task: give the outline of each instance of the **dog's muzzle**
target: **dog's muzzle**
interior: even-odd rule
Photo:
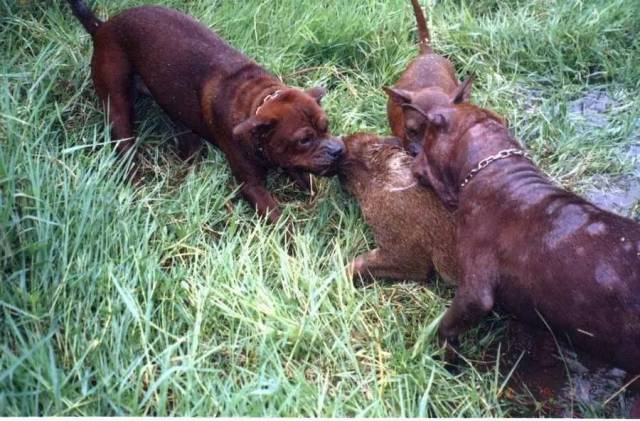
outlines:
[[[316,164],[324,168],[318,174],[328,176],[335,175],[339,165],[345,154],[345,147],[341,137],[336,138],[331,138],[323,141],[322,145],[316,153]]]
[[[415,157],[419,154],[422,148],[422,145],[418,143],[414,142],[410,142],[407,147],[407,152],[410,156]]]
[[[337,137],[339,138],[334,138],[325,142],[324,148],[325,152],[332,161],[336,161],[342,158],[344,154],[345,150],[344,141],[343,143],[342,137]]]

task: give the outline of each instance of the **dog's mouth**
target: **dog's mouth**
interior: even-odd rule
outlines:
[[[308,166],[305,170],[313,173],[319,176],[326,176],[328,177],[336,175],[340,170],[342,161],[344,160],[344,155],[337,156],[329,154],[321,154],[320,156],[312,160],[312,164]]]
[[[323,162],[316,163],[310,171],[317,175],[322,176],[330,177],[338,174],[339,168],[339,163],[340,159],[335,159],[332,161],[322,160]]]
[[[337,174],[341,163],[345,156],[345,149],[341,138],[337,138],[325,142],[310,153],[301,155],[290,160],[287,166],[295,170],[309,172],[315,175],[330,177]]]

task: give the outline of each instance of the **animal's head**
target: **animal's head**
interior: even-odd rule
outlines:
[[[447,93],[438,87],[428,87],[414,92],[402,89],[390,87],[384,87],[383,89],[392,101],[401,107],[403,111],[404,135],[403,144],[406,151],[412,156],[416,156],[420,151],[424,134],[428,128],[429,123],[420,113],[415,111],[415,108],[421,109],[425,109],[440,105],[445,105],[449,103],[451,98]],[[471,94],[472,78],[458,86],[457,94],[460,94],[460,102],[468,102]]]
[[[381,137],[373,134],[365,133],[355,133],[344,138],[345,154],[338,167],[338,176],[343,187],[349,192],[353,194],[361,187],[384,172],[383,165],[386,165],[385,152],[402,151],[402,144],[400,138],[390,137]]]
[[[260,154],[271,164],[287,169],[307,171],[319,175],[334,175],[337,164],[345,151],[342,139],[330,135],[327,117],[320,105],[321,99],[326,94],[323,88],[318,87],[306,91],[295,88],[289,88],[278,91],[266,99],[254,115],[236,126],[233,131],[234,138]]]
[[[470,154],[477,145],[472,145],[473,142],[482,142],[484,139],[476,139],[470,135],[470,130],[477,124],[481,124],[488,121],[494,121],[504,128],[504,120],[495,113],[465,102],[463,92],[465,85],[470,83],[469,79],[459,87],[457,91],[453,93],[445,104],[439,103],[425,107],[411,106],[416,113],[420,114],[426,123],[427,128],[424,134],[421,150],[414,162],[412,168],[414,175],[423,185],[432,187],[446,206],[450,209],[455,209],[458,204],[458,198],[461,167]]]

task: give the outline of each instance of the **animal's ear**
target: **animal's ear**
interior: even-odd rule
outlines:
[[[413,105],[405,105],[405,108],[410,108],[417,112],[421,115],[433,126],[439,129],[445,129],[449,126],[447,117],[442,112],[441,113],[437,107],[435,111],[425,113],[424,111]]]
[[[306,91],[306,93],[316,100],[317,103],[320,104],[322,99],[326,94],[327,92],[325,88],[320,86],[318,86],[310,89]]]
[[[399,105],[409,104],[412,102],[411,93],[408,91],[401,89],[390,87],[384,87],[382,88],[391,99],[394,102]]]
[[[271,119],[267,119],[256,116],[253,116],[236,125],[233,130],[233,135],[234,139],[250,139],[254,140],[266,137],[271,132],[275,126],[275,121]]]
[[[471,91],[473,83],[475,76],[470,74],[467,79],[458,85],[452,96],[451,102],[454,104],[458,104],[464,102],[468,102],[471,97]]]

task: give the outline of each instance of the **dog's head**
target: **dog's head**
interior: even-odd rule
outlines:
[[[345,154],[338,167],[338,176],[343,187],[349,192],[353,194],[361,187],[386,171],[383,167],[387,165],[387,155],[398,151],[402,151],[402,144],[400,138],[390,137],[381,137],[374,134],[364,133],[355,133],[344,138]]]
[[[422,147],[412,166],[413,175],[424,185],[432,187],[446,206],[451,210],[457,208],[460,179],[460,173],[470,154],[479,148],[474,142],[481,143],[484,139],[476,139],[468,133],[474,125],[489,121],[494,121],[504,128],[504,120],[495,113],[464,102],[462,90],[468,81],[461,85],[457,91],[453,93],[445,104],[440,103],[439,98],[428,106],[422,107],[411,106],[414,112],[419,113],[426,123],[426,130],[423,136]]]
[[[319,175],[333,175],[344,151],[344,145],[341,139],[330,135],[327,117],[319,104],[326,91],[322,88],[315,88],[305,91],[294,88],[288,88],[277,92],[266,99],[253,116],[236,126],[233,131],[234,138],[251,150],[261,155],[271,164],[287,169],[306,171]]]
[[[427,109],[435,106],[448,104],[452,98],[445,91],[438,87],[428,87],[414,92],[402,89],[390,87],[382,87],[391,100],[402,108],[403,112],[404,134],[403,144],[407,152],[412,156],[416,156],[420,151],[424,134],[429,126],[429,122],[419,113],[415,111],[415,108],[422,109]],[[457,91],[460,96],[460,102],[468,102],[471,94],[472,80],[471,78],[459,86]]]

